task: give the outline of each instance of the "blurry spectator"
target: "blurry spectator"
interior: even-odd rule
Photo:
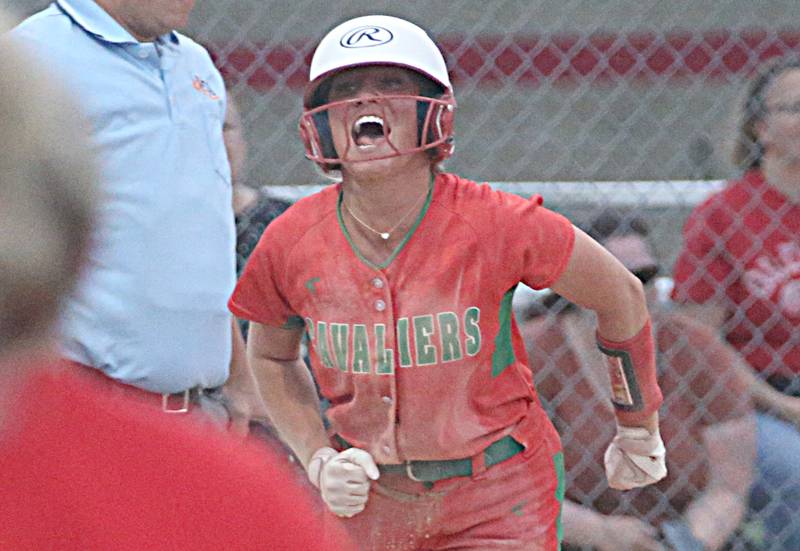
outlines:
[[[675,264],[673,296],[690,315],[720,329],[729,343],[738,350],[752,369],[745,368],[757,407],[776,413],[795,424],[800,424],[800,348],[800,59],[776,61],[751,82],[746,94],[733,160],[744,173],[742,178],[729,183],[727,187],[709,198],[690,215],[684,230],[684,248]]]
[[[264,230],[273,220],[290,206],[289,202],[273,198],[260,190],[243,183],[242,178],[249,150],[238,105],[229,97],[223,129],[223,138],[230,165],[233,190],[233,205],[236,227],[236,261],[237,275],[241,272]],[[292,463],[301,471],[290,450],[282,442],[265,415],[259,418],[252,418],[250,424],[250,433],[255,440],[266,444],[278,452],[292,458]],[[246,340],[249,327],[249,320],[238,319],[242,335]]]
[[[660,311],[653,280],[659,269],[646,240],[647,226],[640,218],[625,220],[607,213],[596,220],[589,231],[646,284],[657,346],[659,383],[665,398],[661,411],[662,433],[668,452],[668,477],[656,485],[624,495],[607,487],[602,472],[603,443],[608,437],[607,422],[613,414],[608,400],[598,394],[608,386],[603,359],[595,346],[592,317],[553,294],[543,301],[556,316],[538,316],[522,325],[532,362],[542,370],[536,384],[543,401],[551,408],[564,442],[568,483],[563,518],[566,544],[587,545],[602,551],[635,550],[715,550],[731,546],[735,534],[752,549],[800,549],[800,528],[794,520],[800,501],[800,437],[787,425],[774,427],[774,419],[758,419],[758,433],[746,385],[734,367],[738,355],[718,339],[713,329],[679,313]],[[766,467],[764,447],[784,447],[783,464]],[[782,481],[765,475],[765,469],[774,473],[776,466],[785,473]],[[761,430],[768,424],[773,430]]]
[[[260,188],[254,188],[244,182],[242,177],[249,150],[239,110],[235,102],[229,100],[223,130],[223,137],[231,168],[231,179],[233,187],[233,203],[236,225],[236,248],[237,274],[240,273],[264,230],[272,221],[292,204],[270,196]],[[243,327],[245,334],[247,325],[245,320]]]
[[[281,461],[217,433],[207,435],[199,428],[135,403],[132,397],[112,392],[92,372],[59,365],[53,326],[64,298],[72,289],[87,259],[95,212],[95,196],[87,145],[81,137],[89,131],[75,116],[63,90],[52,89],[53,75],[41,73],[4,38],[0,43],[0,94],[4,99],[0,107],[0,295],[0,549],[7,551],[60,550],[69,551],[252,550],[256,549],[337,551],[348,546],[333,533],[324,534],[310,499],[289,476]]]
[[[234,229],[229,167],[222,135],[226,98],[222,79],[203,47],[173,29],[185,24],[195,1],[85,0],[58,0],[45,10],[28,18],[11,33],[15,40],[31,49],[79,100],[92,125],[91,142],[99,158],[103,198],[87,275],[64,312],[62,354],[77,365],[95,369],[120,391],[149,396],[148,403],[165,411],[187,413],[205,405],[224,423],[230,414],[234,427],[245,431],[250,417],[263,415],[263,404],[247,364],[239,328],[226,310],[226,301],[235,284]],[[222,386],[222,401],[208,399],[220,395],[207,390]]]

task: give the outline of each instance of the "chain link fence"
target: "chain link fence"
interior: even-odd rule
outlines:
[[[663,269],[658,288],[669,290],[671,269],[681,245],[680,231],[689,211],[736,173],[727,157],[745,84],[767,59],[800,54],[800,14],[796,0],[635,1],[631,0],[445,0],[431,1],[293,0],[199,0],[186,33],[208,47],[227,82],[231,98],[239,107],[250,150],[237,182],[289,201],[313,191],[324,181],[305,158],[297,132],[303,87],[313,46],[325,32],[344,19],[371,12],[404,17],[427,29],[446,54],[459,106],[456,113],[456,151],[446,168],[474,180],[491,182],[520,194],[543,193],[546,204],[583,225],[610,205],[649,220],[649,240]],[[627,514],[654,522],[681,517],[688,503],[702,493],[708,470],[703,449],[695,449],[696,460],[686,462],[688,473],[676,473],[678,489],[616,497],[616,507],[603,513]],[[567,495],[592,507],[609,491],[599,483],[590,489],[580,483],[590,475],[602,481],[602,466],[588,448],[568,476],[568,484],[579,489]],[[557,378],[562,391],[548,401],[555,409],[582,385],[579,375],[565,376],[558,358],[571,353],[567,346],[547,360],[536,379]],[[763,549],[764,524],[742,525],[729,549]],[[727,387],[719,380],[717,390],[709,389],[694,401],[695,414],[683,412],[685,424],[709,415],[711,405]],[[675,336],[673,350],[663,349],[661,365],[672,355],[689,354],[687,337]],[[695,371],[669,389],[677,396],[692,396]],[[19,0],[11,5],[22,17],[45,6],[48,2]],[[797,527],[800,515],[791,504],[784,525]],[[797,488],[788,481],[782,498],[797,503]],[[588,405],[578,422],[586,425],[593,411]],[[564,434],[565,446],[574,446],[569,427]],[[257,239],[265,220],[248,235]],[[789,543],[771,549],[798,549]],[[611,435],[598,428],[605,443]]]
[[[302,186],[322,183],[312,164],[305,160],[296,128],[301,106],[300,97],[314,45],[324,33],[345,18],[374,12],[405,17],[428,29],[445,52],[459,105],[456,117],[456,152],[445,167],[479,182],[581,182],[593,191],[573,200],[563,195],[556,200],[545,194],[547,204],[581,222],[600,204],[631,199],[614,186],[596,182],[648,181],[658,188],[656,200],[647,185],[636,192],[637,205],[652,215],[657,253],[667,266],[672,265],[679,243],[678,230],[692,205],[682,193],[681,181],[727,179],[733,172],[727,155],[736,124],[735,114],[745,82],[767,58],[800,53],[800,14],[791,0],[753,3],[739,0],[658,2],[610,1],[490,1],[386,2],[301,0],[296,2],[264,2],[233,0],[225,2],[199,2],[188,32],[210,47],[242,112],[251,152],[239,180],[250,186]]]
[[[584,225],[610,205],[631,216],[645,217],[651,228],[649,240],[663,269],[658,284],[663,301],[670,286],[670,269],[682,244],[680,232],[689,211],[736,173],[727,159],[745,84],[768,58],[800,54],[800,15],[792,2],[714,2],[542,1],[338,2],[335,11],[328,2],[309,0],[290,3],[231,2],[223,10],[219,4],[202,3],[193,24],[197,35],[209,45],[241,110],[252,151],[243,177],[248,185],[269,187],[273,195],[290,201],[315,190],[324,183],[304,157],[296,132],[301,93],[314,44],[327,30],[346,17],[378,12],[407,18],[428,29],[445,53],[459,104],[456,117],[456,152],[446,168],[479,181],[486,181],[520,194],[543,193],[546,203]],[[607,489],[602,471],[602,450],[613,435],[611,412],[600,410],[603,399],[586,400],[584,371],[569,371],[570,359],[581,354],[570,337],[548,355],[537,354],[536,333],[530,334],[542,398],[557,421],[567,450],[568,498],[604,514],[629,515],[660,527],[666,548],[694,549],[678,519],[685,519],[692,502],[701,503],[712,475],[703,430],[723,426],[741,412],[727,395],[740,388],[728,381],[734,375],[719,370],[710,390],[707,362],[720,363],[716,349],[692,350],[693,332],[665,314],[659,331],[661,379],[665,392],[665,437],[674,459],[669,481],[656,488],[622,494]],[[772,499],[759,514],[748,514],[726,546],[730,549],[793,549],[792,527],[799,523],[797,513],[785,514],[797,501],[798,486],[771,489]],[[782,519],[787,538],[769,538],[764,534],[775,529],[775,518]],[[548,311],[551,327],[561,327],[561,314]],[[525,332],[542,320],[519,318]],[[632,540],[616,541],[617,548],[625,550]],[[554,380],[558,391],[547,395]],[[583,408],[570,418],[576,403]]]

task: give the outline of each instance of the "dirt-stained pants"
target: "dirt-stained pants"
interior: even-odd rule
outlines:
[[[471,477],[456,477],[435,482],[430,488],[399,473],[384,473],[378,481],[372,483],[368,503],[363,512],[349,519],[340,519],[326,512],[326,522],[343,524],[364,551],[404,550],[413,551],[454,550],[494,550],[557,551],[561,538],[560,512],[564,493],[563,457],[557,433],[554,429],[543,437],[539,446],[524,450],[511,458]]]

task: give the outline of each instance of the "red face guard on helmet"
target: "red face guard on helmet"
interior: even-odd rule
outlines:
[[[453,150],[453,122],[456,103],[451,94],[446,93],[440,98],[409,95],[380,95],[366,100],[377,105],[382,118],[386,121],[385,110],[385,101],[399,99],[417,101],[419,146],[408,149],[402,149],[392,142],[388,131],[384,132],[384,138],[393,152],[369,156],[361,155],[356,159],[351,158],[351,152],[355,144],[353,136],[347,132],[347,144],[343,153],[338,153],[334,146],[327,113],[334,107],[344,107],[349,111],[365,102],[364,98],[354,98],[328,103],[312,109],[305,110],[300,120],[299,129],[306,153],[306,157],[315,162],[325,171],[334,169],[343,162],[362,162],[380,160],[423,151],[435,150],[432,159],[432,163],[440,162],[450,156]]]

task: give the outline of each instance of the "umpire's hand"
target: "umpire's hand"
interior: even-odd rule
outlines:
[[[332,513],[342,517],[351,517],[363,511],[366,505],[371,480],[377,480],[379,476],[378,468],[372,457],[367,451],[356,448],[351,448],[339,453],[330,448],[322,448],[313,455],[309,463],[308,475],[311,482],[320,490],[322,498]]]

